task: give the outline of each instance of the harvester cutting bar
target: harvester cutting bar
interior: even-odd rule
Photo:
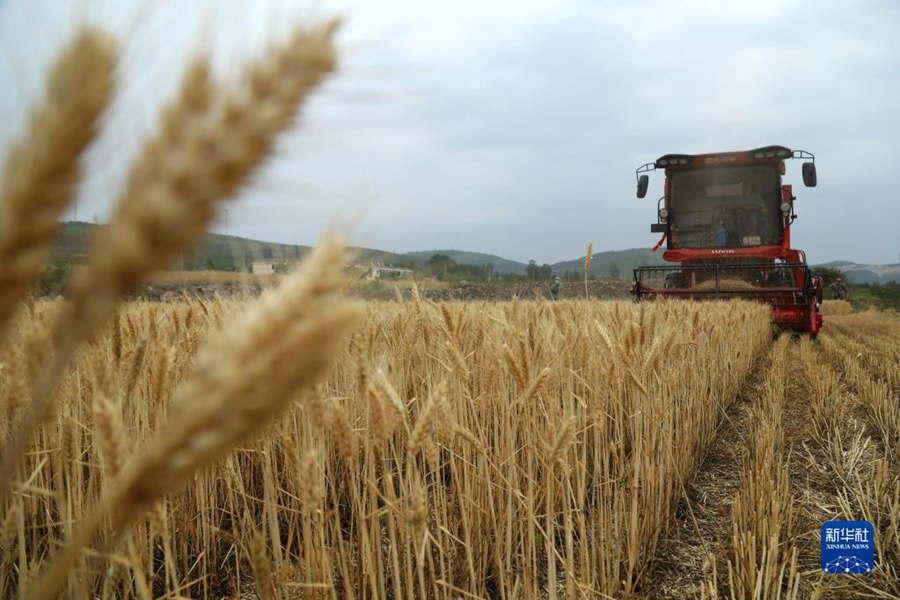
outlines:
[[[636,301],[654,299],[658,297],[676,297],[684,299],[705,300],[738,298],[757,301],[773,306],[773,321],[781,327],[798,330],[807,330],[810,323],[810,311],[815,309],[815,294],[812,284],[812,277],[809,267],[802,263],[768,263],[717,264],[713,265],[643,267],[634,270],[633,293]]]

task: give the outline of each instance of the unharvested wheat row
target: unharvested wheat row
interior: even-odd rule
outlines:
[[[103,586],[90,578],[80,578],[88,592],[137,596],[146,585],[156,593],[218,594],[250,584],[267,560],[278,592],[345,596],[448,597],[460,590],[481,596],[634,594],[667,529],[676,504],[715,431],[721,409],[735,397],[748,370],[769,342],[767,315],[761,307],[734,303],[711,305],[577,302],[439,305],[417,301],[370,305],[365,326],[349,340],[325,384],[298,399],[298,407],[256,442],[192,478],[187,490],[167,497],[113,549],[113,560],[81,559],[76,568],[84,573],[106,568]],[[173,410],[173,392],[194,373],[197,349],[240,305],[231,302],[198,300],[190,303],[124,305],[115,323],[93,341],[64,379],[54,419],[42,429],[20,473],[22,484],[11,505],[17,513],[0,583],[6,590],[32,577],[43,555],[73,533],[73,523],[135,459],[136,441],[152,437]],[[59,305],[38,302],[18,324],[2,359],[17,390],[24,390],[53,351],[46,332]],[[235,365],[234,383],[249,391],[266,383],[264,373],[252,375]],[[18,395],[5,387],[0,407],[6,414],[19,416]],[[285,354],[275,368],[291,369],[294,358]],[[255,581],[265,595],[269,583]]]

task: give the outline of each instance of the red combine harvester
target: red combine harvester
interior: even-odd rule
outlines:
[[[658,222],[651,225],[651,232],[662,233],[663,237],[654,250],[667,243],[663,258],[678,265],[635,269],[632,291],[637,301],[663,296],[696,299],[751,299],[772,305],[774,324],[782,329],[816,335],[823,324],[819,311],[823,291],[821,278],[811,274],[804,251],[790,248],[790,226],[796,218],[792,185],[782,185],[786,159],[811,159],[802,165],[803,182],[808,187],[815,187],[817,180],[813,154],[780,146],[771,146],[748,151],[696,155],[668,154],[637,169],[637,197],[645,198],[649,182],[648,171],[665,169],[665,195],[658,200]]]

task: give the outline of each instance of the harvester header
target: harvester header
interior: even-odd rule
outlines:
[[[792,187],[782,183],[786,159],[805,159],[802,170],[804,184],[809,188],[817,185],[815,158],[811,153],[775,145],[744,151],[701,154],[667,154],[636,169],[637,197],[645,198],[649,184],[649,172],[665,170],[665,194],[657,201],[657,222],[651,225],[651,232],[664,234],[654,250],[666,243],[663,259],[679,266],[642,268],[636,270],[633,291],[637,300],[668,296],[697,299],[741,297],[765,302],[773,306],[774,322],[783,328],[816,334],[823,320],[818,312],[822,291],[822,282],[810,273],[804,252],[791,248],[790,229],[796,217]]]

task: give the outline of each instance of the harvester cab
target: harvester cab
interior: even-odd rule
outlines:
[[[670,154],[637,168],[637,197],[645,198],[649,185],[649,172],[665,170],[664,195],[657,201],[657,222],[651,225],[651,232],[663,234],[654,251],[665,243],[664,259],[676,265],[635,269],[632,291],[636,300],[651,300],[660,296],[700,299],[746,298],[769,304],[773,310],[773,321],[779,328],[816,335],[823,323],[819,310],[822,298],[822,280],[811,273],[803,251],[791,248],[790,229],[797,216],[794,210],[795,197],[791,185],[782,184],[786,159],[803,159],[802,176],[806,187],[816,187],[815,157],[811,153],[779,146],[770,146],[754,150],[696,155]]]

